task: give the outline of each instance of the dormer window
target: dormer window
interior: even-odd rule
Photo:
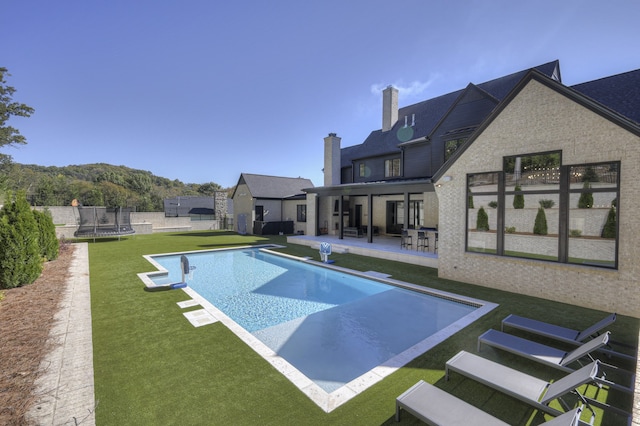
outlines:
[[[397,158],[395,159],[385,160],[385,177],[399,177],[400,175],[400,160],[401,159]]]
[[[458,148],[463,145],[467,139],[466,137],[464,138],[459,138],[446,141],[445,142],[445,156],[444,160],[445,162],[449,160],[449,159]]]

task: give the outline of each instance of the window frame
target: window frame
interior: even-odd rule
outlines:
[[[307,211],[307,205],[305,204],[297,204],[296,207],[296,216],[297,222],[305,222],[307,221],[306,217]]]
[[[401,158],[394,158],[385,160],[384,164],[384,168],[385,178],[397,177],[401,177]]]
[[[618,270],[619,244],[619,230],[621,161],[606,161],[594,163],[574,164],[562,164],[562,150],[548,152],[534,153],[503,157],[503,169],[499,171],[492,171],[466,174],[465,227],[465,252],[471,253],[540,260],[579,266],[587,266]],[[557,218],[558,223],[557,242],[557,250],[555,259],[540,258],[533,252],[519,256],[505,252],[505,227],[506,217],[505,204],[507,197],[522,194],[544,197],[546,195],[557,196],[558,201]],[[569,241],[572,212],[581,210],[571,205],[571,195],[586,193],[585,192],[615,195],[615,245],[614,261],[610,260],[606,257],[589,262],[589,258],[583,258],[584,262],[575,262],[569,257],[570,239]],[[542,188],[534,189],[525,187],[516,192],[513,188],[507,188],[506,182],[508,173],[507,160],[516,157],[522,157],[559,153],[559,166],[555,176],[558,180],[558,186],[551,189]],[[469,223],[470,205],[469,201],[470,195],[496,196],[498,205],[496,211],[497,216],[496,243],[495,251],[484,251],[475,247],[470,247],[469,235],[473,228]],[[586,169],[606,166],[615,173],[615,182],[608,180],[608,185],[587,188],[581,187],[571,187],[571,171],[579,168]],[[497,191],[491,191],[471,192],[473,182],[478,176],[494,174],[498,177]]]

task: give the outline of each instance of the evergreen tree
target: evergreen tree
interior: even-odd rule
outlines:
[[[579,199],[578,204],[578,208],[591,208],[593,205],[593,196],[592,192],[588,191],[586,192],[582,192]],[[590,184],[588,181],[584,181],[583,189],[590,189]]]
[[[480,207],[477,214],[476,225],[476,229],[479,231],[488,231],[489,227],[488,216],[483,207]]]
[[[615,207],[612,206],[609,211],[606,221],[601,234],[602,238],[616,238],[617,229],[616,222],[616,212]]]
[[[533,233],[537,235],[547,235],[548,233],[547,223],[545,211],[543,207],[539,207],[535,220],[534,228],[533,229]]]
[[[513,205],[514,209],[523,209],[525,205],[524,195],[522,194],[515,194],[514,197],[513,201]],[[521,191],[521,186],[517,185],[516,184],[515,191]]]
[[[38,226],[38,230],[40,253],[41,257],[48,261],[57,259],[59,252],[59,243],[55,231],[55,227],[50,211],[41,212],[36,210],[33,210],[34,217]]]
[[[32,283],[41,274],[43,260],[40,254],[38,225],[23,192],[14,197],[10,193],[6,198],[6,203],[0,212],[0,262],[0,288],[11,288]]]

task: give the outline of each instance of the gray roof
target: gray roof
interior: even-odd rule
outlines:
[[[314,186],[311,180],[299,177],[295,178],[242,173],[239,180],[238,185],[242,184],[246,184],[254,198],[280,199],[284,199],[302,195],[306,195],[303,190],[305,188],[313,188]]]
[[[439,122],[446,114],[455,102],[472,84],[466,88],[408,106],[400,108],[398,112],[398,120],[390,131],[384,132],[380,130],[373,131],[362,144],[346,147],[341,150],[341,164],[345,166],[350,165],[352,161],[361,158],[398,152],[400,141],[397,136],[399,128],[404,126],[404,119],[405,115],[410,121],[413,114],[415,114],[415,123],[413,139],[423,138],[430,135]],[[527,73],[529,69],[528,69],[480,84],[474,85],[500,102]],[[559,61],[556,60],[533,68],[545,75],[559,78]]]
[[[631,71],[572,86],[570,87],[575,90],[640,125],[640,69]]]

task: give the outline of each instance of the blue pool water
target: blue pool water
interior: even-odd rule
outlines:
[[[316,266],[253,249],[242,249],[192,253],[187,255],[193,270],[192,277],[187,280],[188,286],[290,363],[327,392],[331,392],[473,312],[477,307],[447,299],[428,295],[342,272]],[[179,255],[153,256],[153,260],[168,270],[169,276],[157,280],[157,284],[182,281]]]

